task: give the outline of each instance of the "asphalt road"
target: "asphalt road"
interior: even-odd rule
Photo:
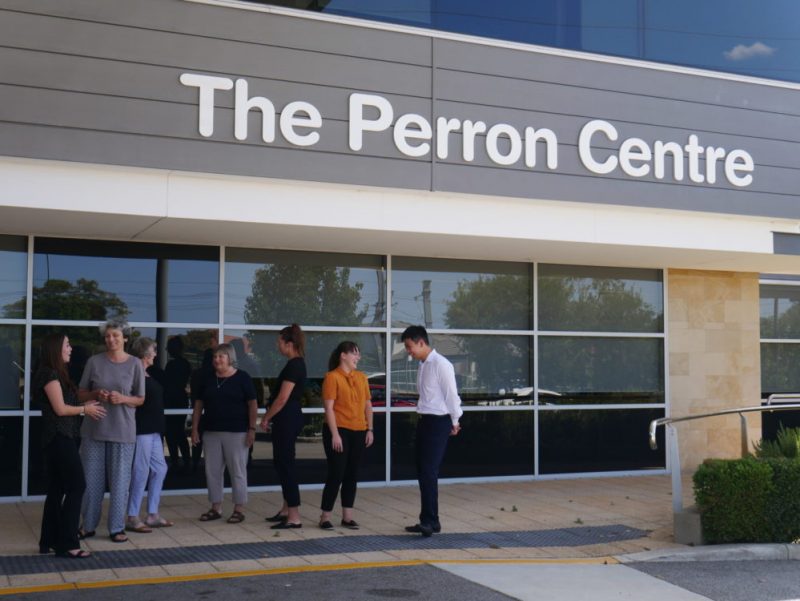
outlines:
[[[58,601],[312,601],[371,601],[394,600],[425,601],[508,601],[512,598],[431,566],[421,565],[380,568],[296,573],[172,583],[33,593],[22,596],[27,601],[53,600]]]
[[[800,601],[800,561],[709,561],[705,562],[664,562],[584,565],[567,562],[532,564],[477,564],[463,563],[388,567],[287,573],[169,583],[103,587],[32,593],[15,596],[14,600],[35,601],[330,601],[377,601],[394,599],[416,601],[775,601]]]
[[[628,566],[685,589],[699,594],[715,601],[779,601],[800,599],[800,561],[775,561],[715,561],[693,562],[660,562],[628,564]]]

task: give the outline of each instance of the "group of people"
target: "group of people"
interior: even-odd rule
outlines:
[[[71,346],[64,334],[52,334],[43,341],[41,363],[34,379],[34,396],[43,410],[45,456],[49,478],[40,539],[40,552],[72,558],[90,557],[78,541],[95,535],[107,482],[110,493],[108,528],[112,542],[127,541],[125,531],[146,532],[173,524],[159,515],[160,493],[167,470],[162,441],[164,430],[164,390],[147,372],[156,358],[156,343],[148,338],[136,338],[129,355],[125,350],[130,330],[125,322],[110,321],[101,328],[107,350],[89,359],[77,387],[68,375]],[[295,466],[295,444],[304,424],[301,403],[307,377],[304,333],[296,323],[280,330],[276,346],[287,361],[271,391],[267,411],[258,423],[256,389],[249,374],[237,366],[236,349],[230,344],[219,344],[213,352],[211,369],[201,372],[192,384],[192,445],[203,445],[210,508],[198,518],[207,521],[221,519],[225,470],[231,481],[233,508],[226,522],[244,522],[248,492],[247,465],[257,428],[271,432],[274,465],[280,481],[283,502],[279,511],[266,519],[274,530],[301,528],[299,484]],[[360,463],[365,449],[374,443],[372,403],[366,376],[357,369],[361,354],[355,342],[343,341],[332,351],[322,387],[325,421],[323,443],[328,467],[318,527],[330,531],[333,507],[341,489],[342,528],[359,529],[353,515]],[[416,445],[416,460],[421,498],[420,522],[405,529],[428,537],[441,529],[438,514],[438,474],[449,436],[459,434],[462,411],[452,364],[432,349],[423,326],[410,326],[400,336],[409,355],[420,362],[417,381],[419,394]],[[147,516],[143,521],[139,514],[146,486],[148,494]]]

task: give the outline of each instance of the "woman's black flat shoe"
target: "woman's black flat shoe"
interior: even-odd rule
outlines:
[[[334,528],[333,524],[331,522],[326,520],[319,523],[319,527],[324,530],[333,530]]]
[[[283,521],[277,523],[269,528],[277,530],[284,529],[293,529],[302,528],[302,523],[292,523],[287,521]]]
[[[279,522],[283,522],[287,521],[288,517],[288,516],[279,512],[274,515],[269,517],[265,517],[265,521],[274,523]]]
[[[73,553],[69,551],[60,551],[56,553],[56,556],[61,558],[76,559],[86,559],[91,557],[93,555],[91,553],[80,548],[77,552]]]

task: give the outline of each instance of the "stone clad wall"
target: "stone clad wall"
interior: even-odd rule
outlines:
[[[668,323],[669,391],[671,416],[675,417],[741,407],[758,405],[760,401],[759,286],[758,274],[674,269],[668,271]],[[740,456],[740,428],[738,415],[709,418],[677,425],[680,448],[682,470],[691,472],[705,459],[710,457],[729,458]],[[761,423],[760,414],[751,414],[748,418],[748,437],[751,442],[760,439]]]

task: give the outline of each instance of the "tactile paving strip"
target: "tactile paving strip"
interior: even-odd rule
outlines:
[[[574,547],[637,539],[648,535],[647,531],[620,525],[606,525],[530,531],[505,531],[466,533],[446,533],[427,538],[416,535],[336,535],[303,540],[210,545],[96,552],[90,559],[73,560],[47,555],[0,556],[0,574],[9,575],[61,572],[95,569],[123,568],[278,557],[380,551],[523,547]]]

